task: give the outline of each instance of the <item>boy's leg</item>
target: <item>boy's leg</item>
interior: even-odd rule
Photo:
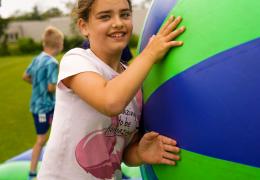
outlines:
[[[43,147],[45,144],[47,140],[47,134],[42,134],[44,135],[37,135],[37,139],[36,142],[33,147],[32,154],[30,169],[31,174],[32,173],[35,173],[36,175],[36,172],[38,161],[39,158]]]
[[[37,137],[36,142],[33,147],[32,152],[31,164],[30,166],[29,179],[31,179],[34,177],[36,177],[37,173],[36,174],[37,168],[38,160],[41,154],[41,152],[47,140],[47,133],[50,126],[50,122],[52,121],[53,111],[50,112],[45,114],[33,114],[34,122],[37,134]]]

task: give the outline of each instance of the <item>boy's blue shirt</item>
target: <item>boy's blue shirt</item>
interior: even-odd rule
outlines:
[[[55,84],[57,83],[58,73],[58,63],[56,59],[46,53],[42,52],[38,56],[34,58],[32,62],[28,67],[26,71],[27,75],[31,76],[32,84],[32,93],[30,105],[30,111],[35,114],[44,113],[46,113],[54,109],[55,101],[55,94],[53,93],[48,92],[48,84]]]

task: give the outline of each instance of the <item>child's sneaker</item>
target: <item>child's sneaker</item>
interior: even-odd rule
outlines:
[[[36,172],[30,172],[28,178],[28,180],[36,180],[37,174]]]

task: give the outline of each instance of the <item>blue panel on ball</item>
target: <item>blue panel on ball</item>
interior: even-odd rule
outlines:
[[[154,171],[152,166],[147,164],[144,164],[140,167],[141,171],[142,177],[147,177],[145,178],[143,179],[145,180],[158,180],[158,179]]]
[[[153,130],[165,135],[169,136],[177,140],[181,148],[201,154],[252,166],[260,167],[260,157],[259,153],[260,147],[260,38],[249,42],[216,55],[191,68],[166,82],[153,94],[144,106],[144,123],[147,130]]]
[[[152,6],[149,11],[149,16],[146,17],[148,17],[146,20],[143,32],[143,36],[142,36],[140,48],[139,52],[141,52],[145,47],[149,41],[150,37],[158,32],[158,31],[168,14],[176,4],[177,0],[163,0],[163,2],[160,0],[154,0]]]
[[[32,151],[32,149],[31,149],[29,150],[28,150],[16,156],[11,158],[12,159],[7,160],[6,162],[21,161],[31,161]],[[45,146],[41,152],[39,159],[39,161],[41,161],[43,156],[44,150],[45,152]]]

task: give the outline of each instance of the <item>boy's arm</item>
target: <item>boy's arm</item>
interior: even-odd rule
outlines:
[[[47,91],[50,93],[55,93],[56,89],[56,85],[58,78],[57,80],[58,76],[58,64],[54,63],[52,63],[48,65],[47,68],[47,70],[48,84]]]
[[[29,75],[25,72],[24,71],[24,75],[23,73],[22,79],[30,84],[32,84],[31,76]]]
[[[175,161],[179,160],[180,158],[177,154],[180,150],[176,145],[176,141],[172,139],[165,136],[159,135],[159,133],[154,132],[151,132],[147,133],[138,141],[139,138],[135,137],[135,138],[131,144],[125,148],[123,156],[123,160],[127,165],[132,166],[138,166],[144,163],[149,164],[160,164],[175,165],[176,163]]]
[[[56,91],[56,84],[48,84],[48,92],[53,93]]]

